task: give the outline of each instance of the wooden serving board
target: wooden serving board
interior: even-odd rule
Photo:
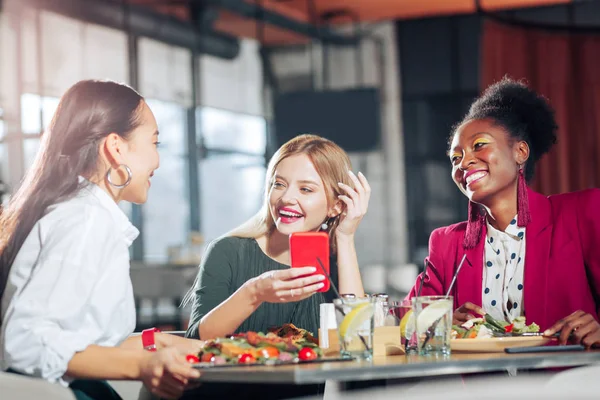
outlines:
[[[401,346],[399,327],[397,326],[385,326],[381,327],[375,327],[374,332],[373,356],[376,357],[385,356],[402,355],[406,354],[402,345]],[[326,348],[321,348],[325,356],[338,356],[340,351],[338,333],[336,329],[330,329],[328,332],[328,340],[329,346]],[[319,329],[319,342],[322,343],[322,333]]]

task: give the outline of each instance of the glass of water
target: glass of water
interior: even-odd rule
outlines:
[[[414,315],[412,308],[412,303],[411,299],[406,299],[404,300],[391,302],[389,306],[389,315],[393,320],[393,325],[391,320],[387,321],[386,325],[390,325],[399,326],[400,342],[404,349],[406,354],[417,354],[418,350],[416,333],[415,329],[416,327]]]
[[[413,313],[415,317],[418,353],[425,356],[433,355],[436,356],[445,356],[450,355],[451,351],[450,345],[452,325],[453,296],[422,296],[413,298]]]
[[[342,299],[333,299],[334,303],[339,336],[340,352],[342,356],[368,360],[372,358],[373,350],[374,320],[374,299],[368,298],[346,297]]]

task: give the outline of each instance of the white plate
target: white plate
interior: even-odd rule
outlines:
[[[480,353],[503,352],[505,348],[519,347],[540,346],[546,344],[551,339],[539,336],[530,336],[528,337],[511,337],[489,338],[456,339],[451,339],[451,347],[452,351],[461,352],[476,352]]]

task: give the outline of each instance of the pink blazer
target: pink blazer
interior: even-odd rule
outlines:
[[[531,190],[528,191],[531,221],[526,230],[523,301],[528,324],[535,321],[543,330],[577,310],[582,310],[598,318],[600,303],[600,189],[590,189],[582,191],[546,197]],[[462,245],[467,222],[436,229],[431,234],[429,244],[429,255],[425,260],[428,268],[421,295],[445,295],[457,266],[465,253],[466,258],[452,292],[455,309],[467,301],[482,306],[482,289],[484,250],[486,230],[485,225],[479,243],[474,249],[466,250]],[[407,297],[415,297],[421,276],[421,274]]]

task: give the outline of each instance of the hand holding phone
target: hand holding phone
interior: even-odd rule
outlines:
[[[276,303],[296,302],[306,299],[323,287],[326,277],[322,274],[318,273],[317,268],[309,266],[300,268],[289,268],[269,271],[247,281],[244,286],[249,289],[259,302]]]
[[[317,271],[306,276],[323,275],[330,276],[329,251],[329,237],[327,233],[323,232],[298,232],[290,235],[290,248],[291,268],[311,267],[315,267]],[[330,281],[327,279],[323,281],[325,286],[317,292],[327,292],[330,288]],[[320,260],[325,271],[325,273],[321,267],[317,259]]]

